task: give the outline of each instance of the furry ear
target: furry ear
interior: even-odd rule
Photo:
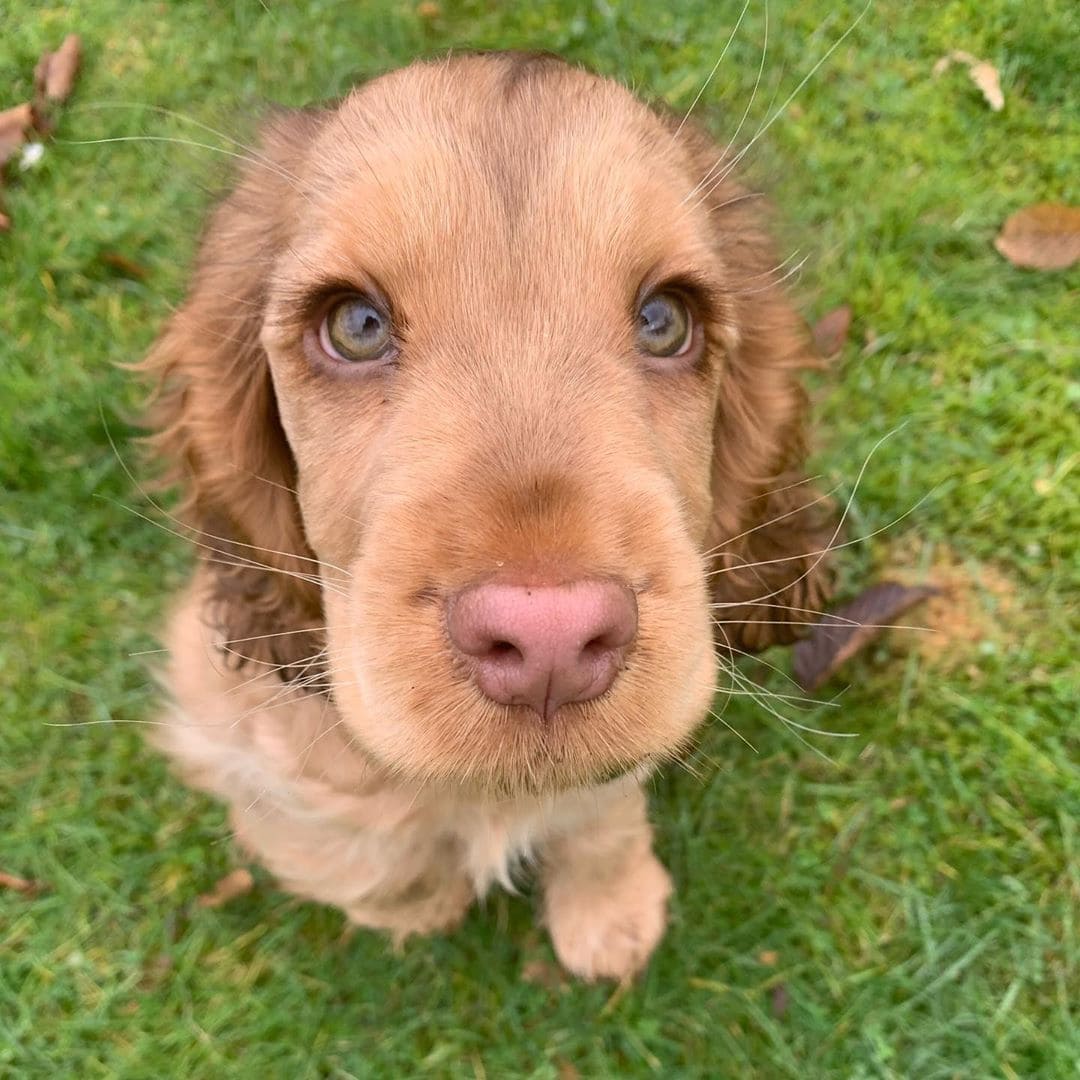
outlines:
[[[185,496],[180,513],[190,525],[203,562],[209,619],[220,628],[227,657],[241,665],[248,660],[280,667],[284,677],[297,674],[296,665],[320,649],[323,618],[316,563],[306,541],[295,494],[296,466],[280,422],[267,359],[259,340],[264,316],[267,278],[294,219],[304,156],[323,120],[321,112],[302,111],[277,114],[262,127],[259,151],[252,151],[233,191],[213,212],[203,236],[190,291],[141,366],[156,381],[146,420],[153,433],[149,442],[168,464],[166,482],[180,484]]]
[[[782,288],[782,271],[767,231],[760,197],[725,181],[709,198],[717,250],[730,275],[730,288],[725,298],[731,327],[714,425],[713,494],[714,517],[709,538],[711,580],[719,642],[741,651],[757,651],[774,644],[791,642],[802,624],[815,621],[831,591],[826,550],[835,542],[833,511],[804,475],[806,395],[802,382],[803,371],[822,366],[815,356],[806,326]]]

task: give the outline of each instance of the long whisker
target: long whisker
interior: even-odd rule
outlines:
[[[307,197],[296,177],[268,160],[230,150],[216,145],[174,136],[152,135],[114,136],[95,139],[74,140],[70,139],[56,139],[56,143],[74,146],[86,146],[133,142],[153,142],[180,145],[185,147],[212,151],[221,155],[261,167],[287,181],[303,197]]]
[[[174,118],[223,139],[248,154],[259,163],[263,164],[291,180],[299,192],[301,179],[287,170],[277,162],[252,146],[187,114],[162,106],[148,103],[132,102],[106,101],[79,104],[74,107],[73,111],[95,111],[112,109],[143,110]]]
[[[866,4],[850,25],[819,59],[784,101],[760,127],[750,141],[731,161],[713,182],[702,192],[700,201],[704,200],[737,166],[755,144],[771,127],[778,118],[783,115],[799,93],[831,56],[855,30],[872,6],[874,0],[867,0]]]
[[[726,55],[741,25],[750,5],[750,0],[746,0],[737,20],[719,56],[675,131],[675,137],[678,137],[700,99],[710,85]]]
[[[727,695],[723,705],[719,710],[711,709],[709,715],[712,719],[716,719],[748,746],[754,753],[758,752],[756,747],[740,732],[724,718],[723,714],[731,700],[731,696],[735,685],[736,672],[733,664],[724,662],[721,658],[721,664],[723,668],[732,678],[732,684],[724,691]],[[721,627],[720,631],[727,640],[727,632]]]
[[[108,441],[113,453],[128,479],[143,498],[156,510],[179,527],[191,533],[227,544],[231,547],[241,547],[303,562],[312,563],[321,571],[327,568],[337,571],[346,582],[352,577],[349,571],[334,564],[291,552],[280,551],[216,535],[188,524],[171,513],[150,496],[129,467],[123,457],[109,427],[103,408],[99,403],[99,415]],[[121,503],[116,503],[121,507],[164,529],[165,527]],[[183,539],[190,539],[178,533],[173,533]]]
[[[838,617],[835,622],[829,623],[824,618],[821,622],[827,625],[844,625],[859,628],[887,630],[901,630],[937,632],[934,628],[902,624],[888,624],[868,623]],[[755,618],[754,625],[759,626],[806,626],[805,621],[792,619],[761,620]],[[746,619],[714,620],[712,625],[733,625],[740,626],[745,625]]]
[[[224,643],[229,645],[246,643],[291,635],[329,631],[329,626],[319,626],[303,627],[296,629],[262,634],[241,638],[224,639]]]
[[[752,563],[745,563],[739,567],[724,567],[711,572],[708,576],[714,576],[720,573],[738,569],[744,569],[818,556],[814,562],[797,578],[763,596],[754,598],[755,601],[770,599],[786,591],[803,580],[817,569],[825,555],[832,551],[863,541],[893,526],[920,506],[933,492],[928,493],[918,500],[916,504],[894,521],[866,536],[839,544],[835,543],[849,514],[859,487],[874,454],[887,440],[906,426],[905,422],[883,435],[870,450],[861,466],[851,493],[827,546],[819,551],[803,553],[797,556],[763,560]]]
[[[803,696],[779,693],[756,685],[743,674],[746,687],[754,686],[753,690],[747,688],[741,689],[732,689],[719,685],[714,687],[714,692],[734,696],[746,696],[756,698],[760,694],[764,694],[772,699],[815,708],[820,707],[838,708],[840,703],[833,701],[823,701]]]
[[[339,588],[315,575],[292,571],[251,560],[245,560],[241,557],[230,559],[220,557],[204,556],[203,560],[206,564],[230,567],[237,569],[253,569],[262,572],[278,574],[319,587],[321,589],[347,599],[349,595],[345,589]],[[217,549],[192,541],[188,541],[215,554]],[[131,512],[153,524],[152,519],[143,516],[132,510]],[[171,533],[179,537],[179,533]]]
[[[768,4],[766,0],[764,7],[764,25],[761,57],[754,85],[749,99],[736,128],[727,145],[718,157],[716,162],[681,201],[679,205],[684,205],[710,178],[713,173],[725,160],[743,127],[748,117],[759,90],[765,66],[768,49],[769,31],[769,21]]]

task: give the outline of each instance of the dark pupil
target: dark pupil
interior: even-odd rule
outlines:
[[[659,299],[654,299],[645,304],[641,311],[641,320],[644,331],[651,337],[664,339],[670,334],[674,326],[675,317],[672,305]]]
[[[381,317],[378,312],[369,306],[360,304],[348,306],[345,312],[342,328],[346,337],[365,344],[371,339],[376,339],[381,335],[382,325]]]

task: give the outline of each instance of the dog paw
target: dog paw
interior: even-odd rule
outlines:
[[[669,875],[650,850],[614,879],[583,878],[580,874],[549,881],[546,897],[546,919],[557,957],[568,971],[586,980],[630,978],[644,967],[663,934],[666,923],[666,905],[672,889]]]
[[[438,887],[430,888],[429,883],[419,882],[392,900],[354,905],[345,909],[352,924],[370,929],[381,930],[389,935],[395,948],[399,948],[408,937],[445,933],[455,929],[464,918],[475,897],[471,883],[462,875],[438,883]]]

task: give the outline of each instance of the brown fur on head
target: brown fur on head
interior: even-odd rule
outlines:
[[[417,780],[544,788],[582,782],[676,750],[706,713],[715,682],[710,600],[721,624],[720,645],[753,650],[783,639],[822,602],[821,552],[829,535],[802,474],[805,400],[798,375],[810,363],[803,326],[775,279],[777,260],[761,220],[760,203],[731,181],[691,194],[718,156],[707,137],[647,108],[620,87],[552,59],[495,54],[416,64],[362,86],[332,109],[281,114],[265,126],[259,151],[210,221],[189,296],[150,355],[161,384],[153,416],[160,448],[182,484],[204,556],[209,614],[237,654],[295,671],[326,642],[335,702],[360,746],[379,763]],[[641,630],[628,666],[603,698],[562,708],[549,726],[524,723],[517,708],[484,701],[447,652],[443,601],[455,591],[526,567],[533,580],[614,577],[636,590]],[[344,367],[320,352],[318,321],[343,291],[372,292],[390,309],[400,344],[398,360],[375,370]],[[635,305],[643,291],[669,283],[686,293],[704,334],[700,356],[684,368],[646,363],[634,348]]]

